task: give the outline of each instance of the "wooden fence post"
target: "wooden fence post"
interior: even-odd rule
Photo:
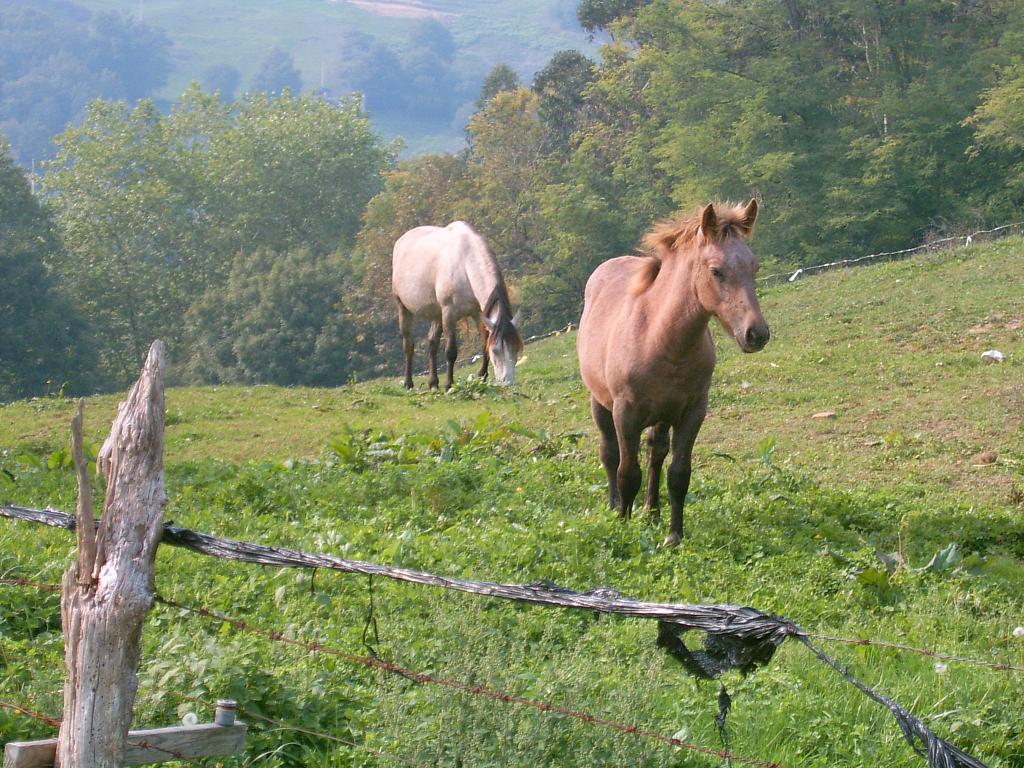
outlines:
[[[60,768],[121,768],[136,693],[142,626],[154,599],[154,558],[162,530],[163,506],[166,500],[163,481],[164,397],[162,378],[165,354],[163,342],[154,341],[138,380],[121,406],[97,460],[107,482],[103,513],[97,530],[94,526],[88,477],[82,449],[81,408],[73,423],[73,453],[79,477],[78,560],[65,574],[62,587],[62,618],[66,647],[65,655],[66,673],[63,718],[58,740],[56,765]]]

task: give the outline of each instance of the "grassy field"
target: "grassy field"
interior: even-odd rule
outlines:
[[[830,273],[767,289],[762,304],[774,337],[762,354],[744,356],[718,334],[720,357],[709,416],[697,444],[685,542],[675,551],[659,547],[665,532],[641,516],[623,525],[605,508],[603,478],[570,333],[529,346],[515,389],[504,390],[464,381],[449,395],[403,390],[394,378],[330,390],[231,387],[174,389],[167,392],[167,518],[183,525],[241,538],[473,578],[520,582],[546,578],[579,590],[606,585],[643,600],[744,603],[787,616],[813,632],[906,643],[985,660],[1024,666],[1024,640],[1012,634],[1024,619],[1024,241],[1015,238],[887,264]],[[610,731],[304,654],[215,623],[158,607],[147,626],[138,708],[139,724],[169,724],[191,709],[208,718],[213,698],[238,697],[255,729],[248,754],[228,765],[713,765],[717,761]],[[520,607],[376,580],[372,588],[380,656],[415,669],[546,700],[714,747],[720,744],[715,725],[717,686],[696,682],[654,647],[655,628],[647,623]],[[891,717],[794,644],[746,679],[729,674],[731,750],[786,766],[923,766],[905,743]],[[931,659],[889,649],[827,645],[853,672],[913,710],[934,730],[995,767],[1024,766],[1023,675]],[[164,548],[158,558],[160,592],[359,654],[370,597],[365,578],[229,565]],[[0,499],[73,509],[74,483],[64,447],[73,403],[55,397],[0,407]],[[0,698],[54,714],[60,711],[61,646],[57,598],[0,586]],[[74,542],[65,534],[0,520],[0,576],[57,580]],[[95,444],[109,429],[117,397],[89,398],[86,429]],[[47,727],[0,709],[0,739],[47,734]],[[360,744],[355,748],[267,723],[262,716]],[[1009,361],[986,365],[979,354],[994,347]]]

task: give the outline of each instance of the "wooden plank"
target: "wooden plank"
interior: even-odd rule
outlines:
[[[210,756],[222,756],[241,753],[244,749],[246,736],[246,725],[240,721],[230,726],[207,724],[149,729],[128,732],[124,765],[139,765]],[[3,768],[50,768],[54,765],[57,743],[56,738],[24,742],[9,742],[5,748]]]

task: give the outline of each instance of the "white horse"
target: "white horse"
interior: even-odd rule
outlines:
[[[524,345],[512,314],[508,295],[501,271],[483,238],[467,223],[457,220],[446,227],[422,226],[408,231],[396,241],[393,251],[392,292],[398,308],[398,317],[405,356],[405,387],[412,388],[412,365],[414,346],[412,335],[414,317],[423,317],[431,322],[428,338],[429,350],[429,387],[438,388],[437,355],[442,331],[446,338],[446,357],[448,364],[446,390],[451,388],[457,352],[456,325],[462,317],[475,317],[479,323],[483,352],[479,376],[486,378],[489,358],[493,363],[497,382],[512,385],[515,379],[515,365]]]

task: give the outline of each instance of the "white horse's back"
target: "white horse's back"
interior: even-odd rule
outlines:
[[[433,320],[439,318],[443,307],[447,306],[461,317],[479,311],[481,304],[481,293],[492,291],[496,276],[500,281],[500,272],[483,239],[466,222],[456,221],[446,227],[422,226],[408,231],[396,242],[393,253],[392,290],[397,299],[414,315]]]
[[[493,360],[499,380],[511,383],[514,379],[515,360],[521,347],[521,341],[513,325],[508,296],[500,268],[483,238],[467,223],[457,220],[446,227],[422,226],[409,230],[396,241],[393,251],[392,292],[398,305],[400,326],[403,336],[406,355],[406,385],[411,387],[412,317],[421,317],[441,326],[449,340],[446,352],[449,362],[449,388],[455,351],[455,324],[464,316],[480,318],[489,331],[489,336],[483,331],[487,353],[493,355],[494,347],[501,348],[501,360]],[[436,350],[438,329],[431,328],[432,350]],[[480,374],[486,376],[486,358]],[[436,375],[432,373],[431,382],[435,385]]]

